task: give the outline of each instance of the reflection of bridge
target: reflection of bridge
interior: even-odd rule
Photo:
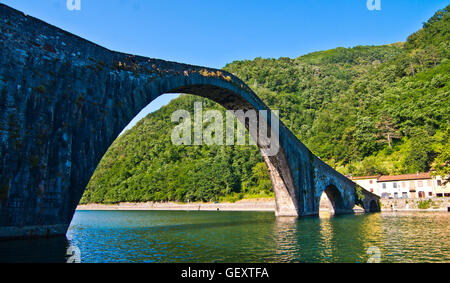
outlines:
[[[158,96],[167,93],[189,93],[212,99],[230,110],[268,110],[267,106],[238,78],[223,71],[113,52],[0,4],[0,51],[0,167],[0,237],[54,234],[65,234],[77,205],[90,178],[103,155],[117,136],[136,114]],[[318,215],[320,197],[325,190],[337,213],[350,213],[355,204],[359,204],[367,211],[378,211],[378,197],[364,190],[355,190],[357,185],[331,168],[310,152],[282,123],[280,129],[280,150],[277,155],[264,158],[269,170],[276,198],[276,215],[281,216]]]

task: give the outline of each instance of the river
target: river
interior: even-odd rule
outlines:
[[[239,262],[365,262],[369,261],[394,262],[450,262],[450,213],[386,213],[346,215],[333,217],[326,215],[296,219],[288,218],[276,218],[272,212],[174,211],[77,211],[75,215],[66,237],[0,242],[0,262],[63,262],[67,261],[96,262]],[[73,256],[67,257],[68,249]]]

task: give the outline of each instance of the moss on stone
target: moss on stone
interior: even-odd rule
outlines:
[[[40,158],[40,157],[36,155],[32,155],[30,158],[30,162],[31,168],[35,168],[39,166]]]
[[[359,185],[357,183],[355,189],[356,203],[358,203],[362,204],[365,199],[365,194],[364,196],[363,191],[364,189]]]
[[[8,198],[8,193],[10,188],[9,183],[9,182],[5,184],[4,183],[1,187],[0,185],[0,200],[4,201],[5,200]]]
[[[42,94],[46,93],[46,89],[42,84],[38,86],[33,89],[35,91],[41,94]]]
[[[9,124],[10,129],[16,128],[17,126],[16,119],[14,113],[11,113],[9,116],[8,124]]]
[[[96,64],[96,68],[98,72],[102,71],[104,67],[104,63],[103,62],[99,62]]]
[[[79,94],[75,101],[75,104],[79,107],[81,107],[82,106],[85,99],[83,95],[81,94]]]

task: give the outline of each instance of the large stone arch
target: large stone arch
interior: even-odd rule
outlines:
[[[93,167],[85,168],[85,170],[73,169],[73,173],[78,172],[86,172],[86,176],[79,176],[79,180],[85,180],[78,187],[83,190],[76,194],[72,202],[77,204],[92,174],[106,151],[125,126],[144,108],[155,99],[161,95],[168,93],[187,93],[192,94],[213,100],[229,110],[267,110],[270,114],[270,109],[249,89],[236,77],[223,71],[202,68],[190,69],[194,66],[183,65],[186,69],[180,74],[162,77],[153,80],[147,84],[133,84],[134,77],[122,76],[118,74],[110,74],[108,81],[113,84],[123,84],[132,86],[128,92],[120,93],[120,98],[113,104],[118,104],[132,106],[128,111],[120,111],[112,122],[108,119],[103,120],[99,127],[104,128],[114,128],[114,130],[107,132],[106,136],[99,136],[98,140],[105,139],[103,146],[98,149],[99,153],[92,162]],[[277,154],[272,156],[263,156],[268,169],[275,195],[277,216],[298,216],[296,192],[288,162],[282,145]],[[81,134],[87,125],[81,125],[80,134],[86,140],[77,142],[86,145],[91,143],[91,136]],[[124,55],[123,61],[135,57],[131,55]],[[271,116],[267,115],[267,125],[271,125]],[[280,140],[284,139],[283,135],[285,130],[281,129]],[[76,205],[69,210],[69,215],[72,215]],[[84,119],[82,114],[78,119]],[[260,148],[260,141],[256,141]]]
[[[231,110],[270,110],[256,95],[253,91],[234,75],[219,70],[114,52],[0,4],[0,49],[3,53],[0,57],[0,237],[9,237],[56,234],[65,234],[76,207],[90,178],[103,155],[121,131],[138,112],[160,95],[174,92],[190,93],[211,99]],[[324,182],[335,185],[348,205],[355,203],[355,184],[317,158],[280,122],[279,129],[280,149],[276,155],[263,157],[269,170],[276,197],[277,216],[291,216],[314,215],[318,213],[317,195]],[[267,122],[271,124],[271,116],[267,115]],[[363,192],[370,197],[375,197],[367,192]]]

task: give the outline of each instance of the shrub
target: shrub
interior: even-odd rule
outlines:
[[[419,201],[418,204],[418,208],[421,209],[427,209],[431,208],[432,205],[434,205],[432,200],[430,198],[429,200]]]

